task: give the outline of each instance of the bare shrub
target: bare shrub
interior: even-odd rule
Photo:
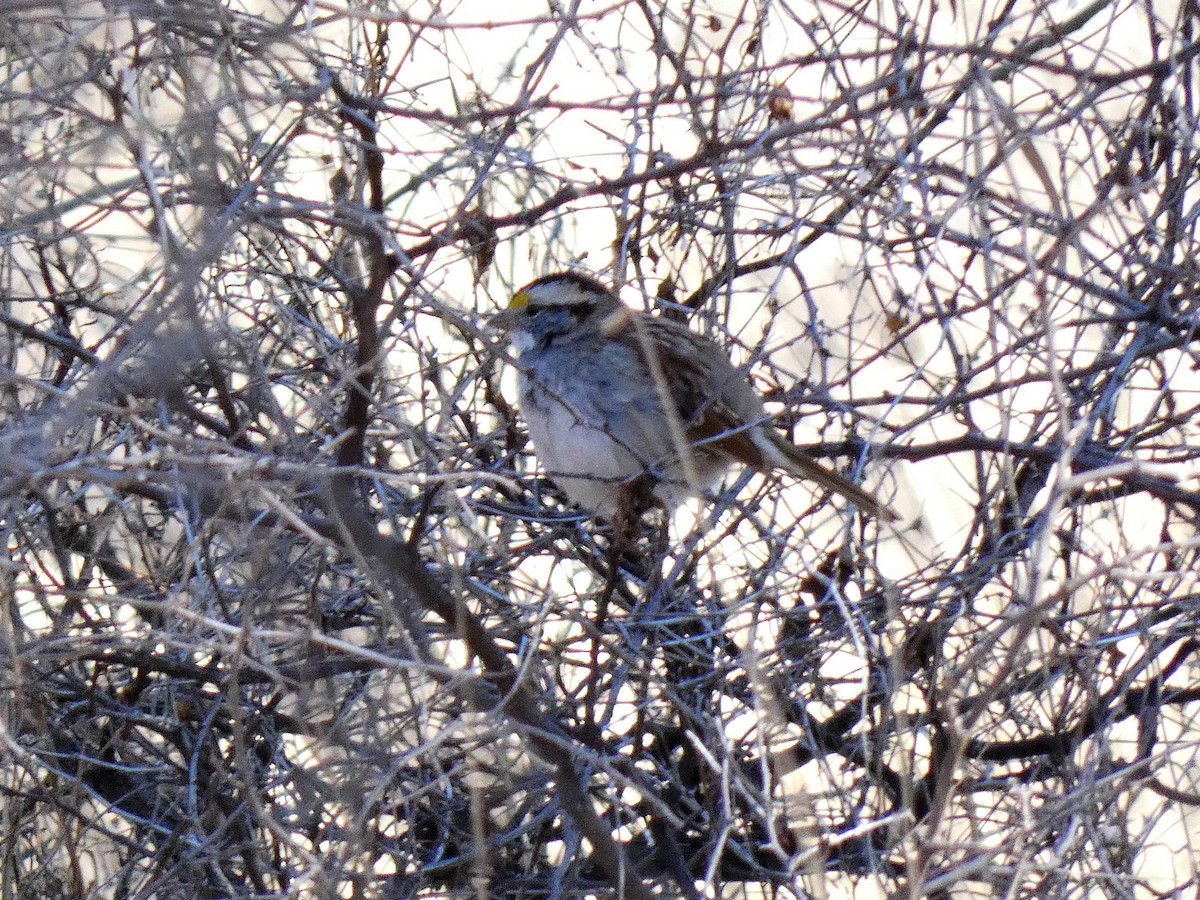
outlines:
[[[3,882],[5,897],[831,896],[1148,897],[1196,892],[1198,403],[1196,4],[682,4],[282,3],[35,3],[15,3],[0,35],[4,233],[0,528],[4,533]],[[808,487],[731,473],[720,495],[667,522],[650,514],[631,552],[614,554],[609,527],[574,511],[538,469],[516,411],[506,348],[486,320],[528,278],[573,266],[604,276],[634,305],[684,319],[730,348],[796,441],[876,491],[903,515],[896,527],[863,520]]]

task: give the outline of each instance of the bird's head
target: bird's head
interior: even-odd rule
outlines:
[[[511,341],[520,353],[565,334],[600,334],[609,337],[629,326],[632,311],[621,302],[615,293],[593,278],[576,272],[565,272],[541,277],[531,282],[516,292],[505,310],[493,317],[492,324],[509,333]]]

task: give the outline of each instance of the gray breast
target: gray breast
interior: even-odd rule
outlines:
[[[521,355],[521,405],[537,455],[548,475],[580,506],[611,516],[616,491],[623,483],[650,471],[661,482],[660,497],[673,506],[696,486],[683,485],[669,421],[662,408],[660,394],[633,348],[617,342],[561,339],[541,352]],[[708,487],[724,470],[724,464],[698,453],[700,489]]]

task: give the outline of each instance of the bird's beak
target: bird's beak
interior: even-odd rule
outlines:
[[[529,301],[526,293],[522,291],[516,294],[505,309],[493,315],[489,321],[490,326],[499,331],[504,332],[511,331],[518,323]]]
[[[510,307],[503,310],[491,316],[488,321],[491,328],[501,332],[506,333],[514,328],[517,324],[519,314],[520,310],[515,310]]]

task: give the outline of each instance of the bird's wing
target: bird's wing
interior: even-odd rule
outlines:
[[[665,381],[665,393],[673,402],[675,411],[689,441],[759,470],[769,468],[762,449],[752,438],[752,430],[764,416],[761,401],[744,376],[729,361],[725,351],[707,338],[692,331],[682,324],[659,318],[645,318],[643,322],[645,335],[657,358],[657,366]]]
[[[860,510],[884,520],[895,520],[897,515],[865,490],[814,460],[766,422],[762,401],[743,373],[737,370],[719,346],[681,324],[658,318],[643,318],[644,331],[656,353],[669,396],[674,399],[677,414],[689,440],[762,473],[781,468],[796,478],[808,480],[853,502]]]

